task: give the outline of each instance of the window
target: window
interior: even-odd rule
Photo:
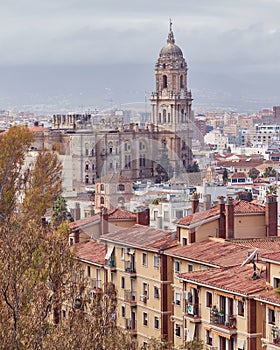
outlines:
[[[88,171],[89,169],[89,164],[87,162],[85,165],[85,171]]]
[[[238,315],[240,316],[244,316],[244,301],[238,300]]]
[[[212,301],[213,296],[212,293],[207,291],[206,294],[206,307],[207,307],[211,308],[213,303],[213,299]]]
[[[174,269],[175,273],[180,273],[180,262],[179,261],[175,261],[174,264]]]
[[[206,344],[212,346],[213,341],[211,332],[208,330],[206,332]]]
[[[158,300],[159,296],[159,288],[156,286],[154,286],[154,298],[157,298]]]
[[[181,296],[179,292],[178,294],[176,291],[175,296],[175,304],[179,306],[181,303],[180,298],[181,300]]]
[[[278,278],[274,277],[273,280],[273,288],[278,288],[278,287],[280,283],[280,278]]]
[[[147,297],[148,297],[149,292],[149,288],[148,283],[145,283],[144,281],[143,286],[143,295]]]
[[[105,197],[100,197],[100,204],[104,204],[105,203],[104,198]]]
[[[104,188],[104,184],[101,184],[100,187],[100,191],[104,191],[105,189]]]
[[[165,221],[169,221],[170,220],[169,211],[164,211],[164,216],[163,214],[164,220]]]
[[[185,246],[187,245],[187,238],[185,237],[183,237],[182,241],[182,245]]]
[[[125,287],[125,278],[123,277],[121,277],[121,288],[124,289]]]
[[[89,266],[87,266],[87,276],[90,277],[91,277],[91,267]]]
[[[192,272],[193,270],[193,265],[192,264],[188,264],[188,272]]]
[[[167,77],[165,74],[163,77],[163,88],[167,88]]]
[[[118,191],[125,191],[125,187],[124,184],[118,184]]]
[[[124,319],[126,315],[125,307],[126,306],[122,305],[121,310],[121,314]]]
[[[121,248],[121,258],[123,261],[125,257],[124,256],[125,252],[125,248]]]
[[[146,253],[142,253],[142,264],[143,266],[147,266],[148,264],[147,254]]]
[[[66,317],[66,310],[62,309],[62,318],[65,319]]]
[[[154,327],[155,329],[159,329],[159,319],[156,315],[154,318]]]
[[[143,324],[144,326],[148,326],[148,316],[146,312],[144,312],[143,315]]]
[[[156,253],[154,256],[154,267],[157,268],[159,267],[159,257]]]
[[[179,324],[175,324],[175,333],[177,337],[181,337],[181,326]]]
[[[273,309],[268,309],[268,323],[271,324],[275,324],[275,310]]]

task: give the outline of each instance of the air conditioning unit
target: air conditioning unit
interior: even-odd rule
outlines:
[[[145,304],[147,301],[147,296],[145,295],[140,295],[140,301],[144,302]]]

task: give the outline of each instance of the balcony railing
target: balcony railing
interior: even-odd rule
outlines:
[[[90,288],[101,288],[101,280],[96,279],[94,278],[90,278]]]
[[[125,270],[125,271],[130,273],[134,273],[136,272],[135,267],[135,265],[130,261],[126,261],[124,262]]]
[[[125,301],[131,303],[135,303],[137,302],[137,298],[136,291],[125,290],[124,293],[124,297]]]
[[[116,265],[115,260],[114,258],[109,259],[111,260],[106,260],[105,267],[110,269],[112,270],[116,269]]]
[[[136,331],[136,320],[132,319],[125,319],[125,324],[126,330],[132,331]]]
[[[280,347],[280,331],[279,327],[278,327],[274,325],[272,325],[271,328],[271,330],[269,338],[269,342],[274,344]]]
[[[201,317],[200,312],[200,304],[188,303],[186,303],[185,310],[185,314],[192,317],[199,317],[197,318]]]
[[[210,323],[224,326],[230,328],[236,328],[236,319],[235,315],[229,314],[224,314],[223,311],[218,311],[217,309],[213,309],[213,307],[210,311]]]

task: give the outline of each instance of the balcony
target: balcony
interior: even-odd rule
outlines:
[[[89,284],[90,288],[94,289],[99,288],[101,288],[101,280],[94,278],[90,278],[90,282]]]
[[[115,259],[109,259],[111,260],[106,260],[105,267],[106,269],[111,271],[115,271],[116,269]]]
[[[124,293],[124,298],[125,302],[127,302],[134,305],[135,304],[137,304],[137,298],[136,291],[125,290]]]
[[[126,318],[125,321],[125,326],[126,330],[132,333],[136,333],[137,332],[136,325],[136,320],[132,319],[130,319]]]
[[[136,274],[135,264],[130,261],[124,261],[124,266],[125,272],[129,273],[132,277],[132,275],[135,276]]]
[[[192,322],[198,323],[201,322],[200,305],[201,304],[187,303],[185,305],[185,318],[186,318]]]
[[[225,333],[232,335],[237,333],[236,326],[236,316],[231,314],[226,314],[222,311],[218,311],[215,307],[210,310],[210,323],[213,325],[217,326],[225,331]]]
[[[269,342],[275,345],[280,348],[280,330],[277,326],[273,325],[271,326],[271,330],[269,338]]]

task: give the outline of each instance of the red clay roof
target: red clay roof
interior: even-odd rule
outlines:
[[[40,132],[48,131],[50,130],[42,126],[33,126],[28,128],[30,132],[35,132],[33,133]]]
[[[267,290],[263,292],[258,295],[258,299],[260,299],[271,303],[280,305],[280,296],[277,296],[275,292],[275,289],[267,289]]]
[[[270,257],[274,256],[274,252],[278,253],[280,250],[280,237],[267,237],[265,238],[261,238],[235,239],[231,241],[232,243],[236,245],[240,245],[244,247],[255,249],[257,248],[258,250],[258,256],[261,257]]]
[[[214,218],[215,216],[219,215],[220,211],[219,205],[214,206],[208,210],[204,210],[188,216],[182,218],[176,222],[180,225],[188,225],[192,224],[197,223],[210,218]],[[233,204],[234,206],[234,214],[264,214],[265,212],[265,207],[264,207],[260,205],[243,200],[234,200]]]
[[[218,288],[231,292],[246,295],[248,295],[262,291],[266,288],[266,274],[267,273],[263,272],[260,279],[253,280],[252,277],[254,271],[252,265],[246,265],[242,267],[238,266],[230,268],[213,268],[201,271],[197,271],[180,274],[180,277],[187,281],[196,283],[201,284],[208,285],[209,287]]]
[[[78,220],[75,221],[70,223],[69,228],[70,226],[70,229],[80,228],[84,226],[88,225],[99,220],[100,218],[99,214],[98,214],[91,216]]]
[[[158,251],[172,247],[178,244],[176,238],[173,233],[149,227],[136,224],[132,227],[121,229],[117,231],[109,233],[100,237],[105,241],[127,245],[137,248],[144,248]]]
[[[108,213],[109,219],[116,219],[136,220],[136,214],[128,211],[117,208],[115,209],[114,209]]]
[[[89,242],[77,244],[71,247],[75,255],[81,259],[89,261],[98,264],[104,264],[105,261],[106,247],[104,243],[100,243],[95,241],[89,241]]]
[[[228,267],[232,266],[241,265],[242,263],[254,249],[249,247],[239,246],[223,240],[218,241],[209,239],[189,246],[180,246],[168,249],[165,253],[169,255],[192,260],[202,263],[214,265],[218,267]]]

